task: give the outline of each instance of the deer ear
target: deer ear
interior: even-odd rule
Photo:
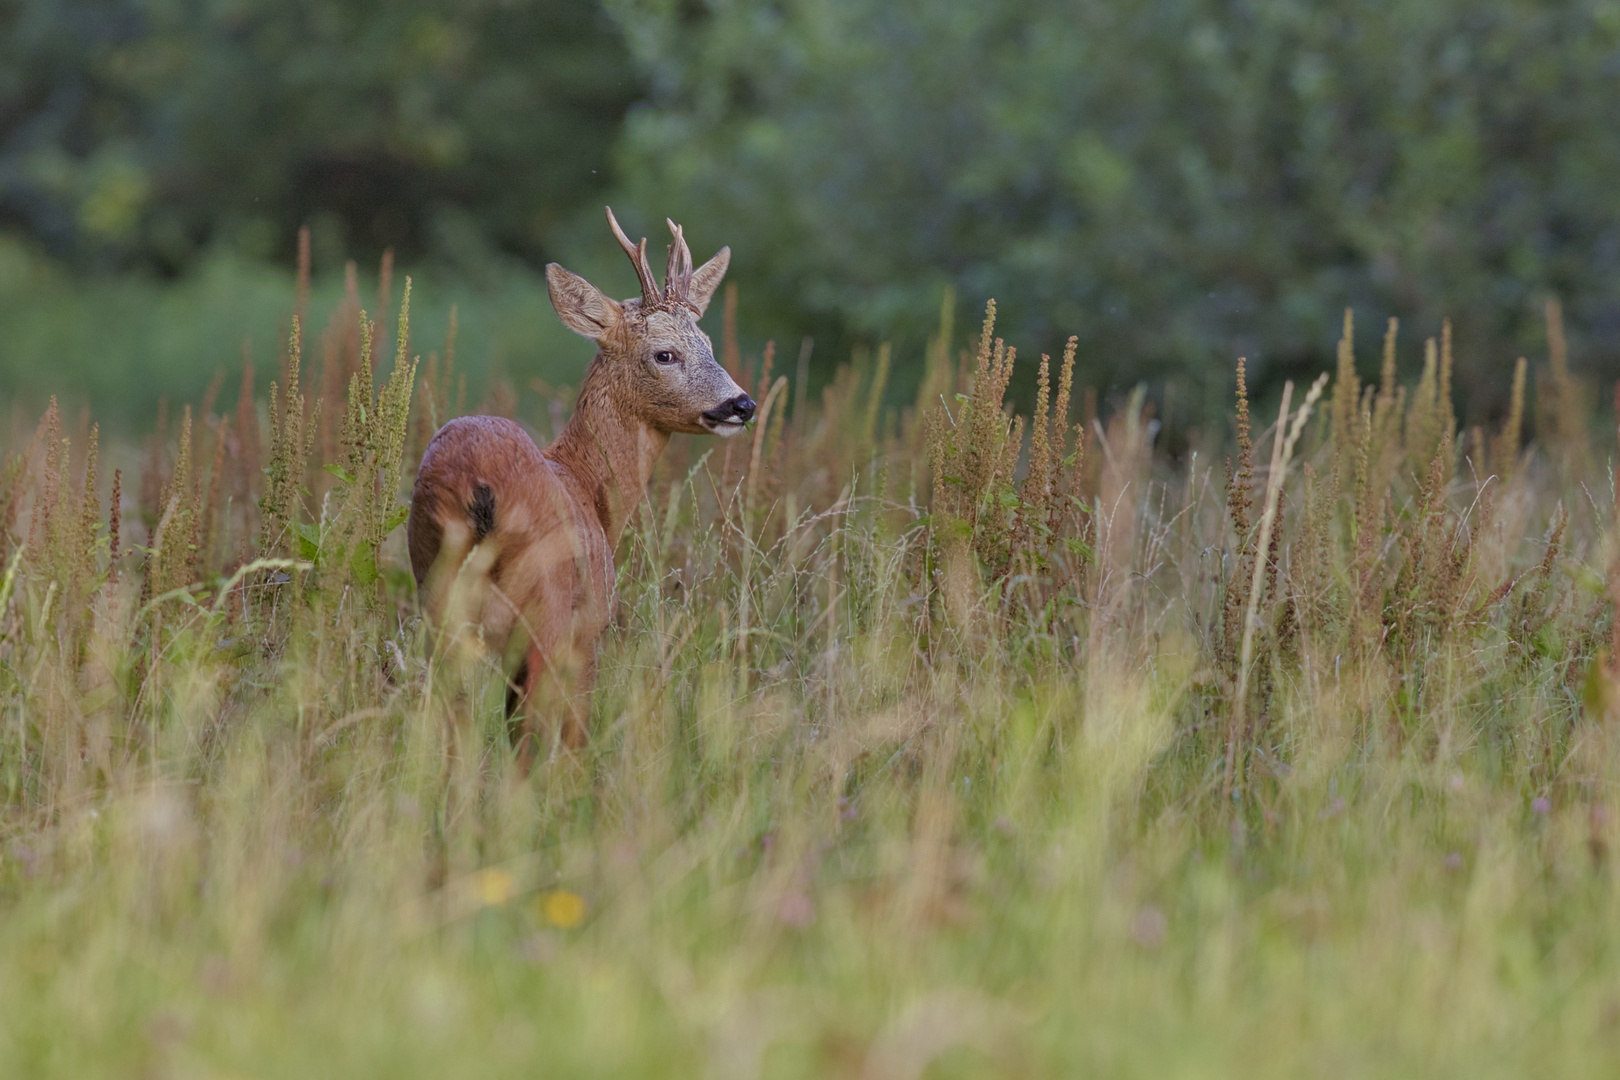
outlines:
[[[555,263],[546,266],[548,292],[553,306],[565,326],[582,336],[599,341],[622,320],[622,308],[617,302],[607,297],[591,283]]]
[[[692,273],[688,295],[688,300],[696,309],[700,316],[704,313],[729,268],[730,253],[729,247],[723,247],[713,257]]]

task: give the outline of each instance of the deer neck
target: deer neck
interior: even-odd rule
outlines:
[[[615,545],[648,483],[657,458],[668,443],[669,433],[653,428],[620,402],[608,367],[599,355],[589,366],[572,416],[544,455],[563,467],[566,481],[583,504],[595,509],[610,545]]]

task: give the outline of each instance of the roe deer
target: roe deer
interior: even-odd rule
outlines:
[[[607,222],[636,269],[642,295],[620,302],[554,262],[545,268],[550,299],[564,325],[598,344],[570,419],[552,444],[542,451],[518,423],[482,415],[453,419],[437,432],[424,453],[414,487],[407,532],[412,569],[429,623],[448,635],[469,629],[502,658],[509,678],[507,710],[521,768],[528,770],[539,747],[541,714],[560,715],[560,743],[572,749],[584,745],[598,640],[610,620],[615,600],[613,549],[672,432],[734,436],[752,419],[756,405],[715,359],[710,339],[697,325],[729,266],[729,247],[695,270],[681,227],[668,221],[673,236],[662,290],[647,259],[645,239],[633,246],[608,207]]]

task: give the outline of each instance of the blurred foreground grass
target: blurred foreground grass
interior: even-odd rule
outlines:
[[[976,356],[935,340],[915,409],[881,410],[887,353],[841,373],[819,402],[796,401],[771,356],[730,361],[763,408],[750,439],[674,442],[619,555],[620,615],[608,638],[590,748],[518,778],[505,740],[500,673],[432,657],[418,622],[394,520],[413,461],[454,393],[442,365],[413,366],[406,338],[380,392],[370,376],[387,327],[358,326],[319,362],[267,364],[305,389],[180,416],[113,482],[54,410],[0,473],[0,1074],[22,1076],[1344,1076],[1604,1075],[1620,1064],[1620,916],[1614,862],[1619,687],[1609,650],[1617,558],[1610,442],[1587,438],[1580,394],[1555,354],[1536,409],[1520,408],[1501,432],[1456,432],[1447,393],[1448,343],[1431,344],[1420,384],[1357,386],[1351,345],[1288,455],[1240,398],[1235,456],[1157,459],[1142,396],[1075,431],[1064,365],[1050,372],[1036,412],[1011,429],[1000,402],[1013,359],[987,326]],[[318,387],[346,385],[349,403],[314,405]],[[1520,447],[1526,414],[1542,415],[1536,445]]]

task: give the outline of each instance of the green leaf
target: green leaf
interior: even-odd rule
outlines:
[[[347,486],[354,484],[354,479],[353,475],[336,463],[329,463],[323,466],[324,471],[335,477]]]
[[[397,506],[392,510],[384,521],[382,534],[387,535],[404,523],[408,519],[410,511],[409,505],[403,504]]]
[[[362,541],[356,545],[348,560],[349,568],[356,582],[363,586],[369,586],[376,582],[381,575],[376,562],[374,545],[367,541]]]
[[[1094,550],[1082,540],[1070,537],[1065,537],[1062,542],[1070,554],[1074,555],[1089,563],[1094,559]]]
[[[321,535],[318,526],[308,523],[295,523],[293,527],[298,544],[299,557],[314,563],[319,563],[321,552]]]

